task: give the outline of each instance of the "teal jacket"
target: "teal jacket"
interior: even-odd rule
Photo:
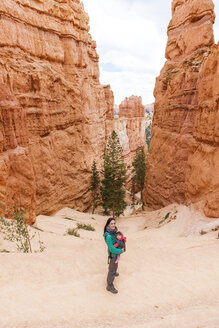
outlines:
[[[108,247],[108,255],[112,257],[116,257],[118,255],[122,253],[122,249],[116,248],[112,245],[115,244],[115,241],[110,234],[107,235],[107,232],[105,232],[104,236],[106,243]],[[116,239],[116,235],[114,235],[115,237]]]

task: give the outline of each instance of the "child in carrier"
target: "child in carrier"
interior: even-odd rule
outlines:
[[[126,248],[126,244],[125,246],[126,241],[126,237],[123,236],[122,232],[119,231],[116,233],[117,241],[118,242],[113,245],[115,248],[123,249],[123,247],[125,252]],[[120,255],[117,255],[115,263],[118,263],[120,258]]]

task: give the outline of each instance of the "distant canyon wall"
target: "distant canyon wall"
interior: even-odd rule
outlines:
[[[101,161],[108,134],[106,122],[110,123],[113,118],[113,107],[114,101],[112,92],[109,86],[102,86],[99,81],[99,75],[98,56],[96,52],[96,44],[89,35],[88,16],[84,11],[82,3],[78,0],[67,0],[63,1],[51,0],[46,1],[24,0],[1,0],[0,5],[0,144],[0,201],[3,205],[0,213],[12,208],[14,204],[25,207],[28,212],[29,221],[33,222],[36,214],[43,213],[51,213],[65,206],[70,206],[82,211],[87,209],[90,205],[89,185],[90,171],[93,160]]]
[[[145,110],[142,104],[142,97],[132,96],[124,99],[124,101],[120,104],[119,109],[119,118],[114,119],[114,128],[118,135],[120,140],[120,143],[123,149],[124,159],[126,163],[128,180],[127,188],[131,190],[131,176],[132,164],[136,151],[139,147],[143,146],[145,150],[145,153],[147,153],[146,137],[146,130]]]
[[[172,19],[168,27],[168,40],[166,50],[166,56],[167,60],[156,82],[154,93],[156,99],[149,156],[149,166],[147,172],[147,181],[144,193],[144,198],[147,204],[155,208],[159,208],[173,202],[189,204],[194,203],[199,203],[201,208],[208,217],[219,217],[219,67],[218,63],[219,55],[219,44],[214,45],[213,26],[215,17],[214,10],[214,3],[210,0],[173,0],[172,5]]]

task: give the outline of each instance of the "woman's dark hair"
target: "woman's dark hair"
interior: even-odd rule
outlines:
[[[111,217],[110,219],[109,217],[104,228],[104,234],[106,231],[107,227],[110,223],[111,221],[115,220],[115,219]]]

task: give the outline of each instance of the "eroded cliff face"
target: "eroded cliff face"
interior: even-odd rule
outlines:
[[[123,149],[124,159],[126,164],[127,170],[128,181],[127,188],[130,189],[132,184],[130,183],[131,177],[132,163],[134,159],[135,153],[138,147],[144,146],[146,154],[147,152],[146,138],[145,131],[146,124],[145,117],[145,110],[142,104],[142,98],[140,97],[132,96],[126,99],[120,104],[119,109],[119,118],[114,120],[114,128],[118,135],[120,140],[120,143]]]
[[[51,0],[45,1],[37,0],[1,0],[0,8],[0,81],[10,89],[9,93],[14,100],[16,110],[9,104],[4,115],[19,115],[19,122],[3,118],[0,131],[4,134],[4,129],[9,129],[5,137],[1,138],[1,143],[9,145],[2,148],[0,157],[2,165],[10,166],[10,174],[5,168],[1,170],[0,189],[0,201],[11,206],[10,197],[6,196],[9,189],[5,187],[8,175],[11,180],[10,185],[17,184],[26,190],[23,182],[26,177],[31,190],[21,193],[20,189],[16,189],[15,204],[24,205],[36,213],[51,213],[65,206],[70,206],[83,211],[90,206],[90,198],[88,189],[89,183],[90,170],[93,160],[99,161],[103,153],[107,136],[106,120],[110,121],[113,117],[113,94],[108,86],[104,87],[99,82],[98,56],[96,52],[96,45],[89,33],[88,16],[84,11],[83,6],[79,0]],[[7,160],[7,165],[2,159],[10,154],[17,154]],[[16,125],[20,124],[19,130],[23,133],[16,136]],[[28,164],[22,166],[26,155]],[[16,197],[22,197],[20,203]],[[3,111],[1,104],[1,116]]]
[[[11,216],[14,206],[18,205],[24,208],[28,211],[28,222],[32,222],[35,217],[35,207],[36,203],[35,192],[35,180],[28,143],[28,133],[26,123],[26,118],[24,112],[17,102],[15,98],[11,93],[7,85],[0,83],[0,198],[1,202],[0,211],[0,215]]]
[[[146,188],[144,194],[145,201],[151,206],[158,208],[173,202],[186,203],[199,202],[204,210],[206,215],[215,217],[219,216],[219,142],[218,133],[219,112],[218,108],[219,90],[218,75],[219,77],[218,58],[219,45],[214,45],[213,29],[214,17],[214,6],[212,0],[174,0],[172,4],[172,11],[173,17],[168,28],[168,41],[166,51],[167,60],[156,82],[154,93],[156,99],[150,148]]]
[[[199,97],[198,106],[195,112],[193,127],[193,142],[189,150],[188,165],[185,178],[186,194],[186,199],[195,202],[202,200],[205,214],[210,217],[219,217],[219,44],[212,47],[208,58],[203,62],[200,73],[197,85]]]

